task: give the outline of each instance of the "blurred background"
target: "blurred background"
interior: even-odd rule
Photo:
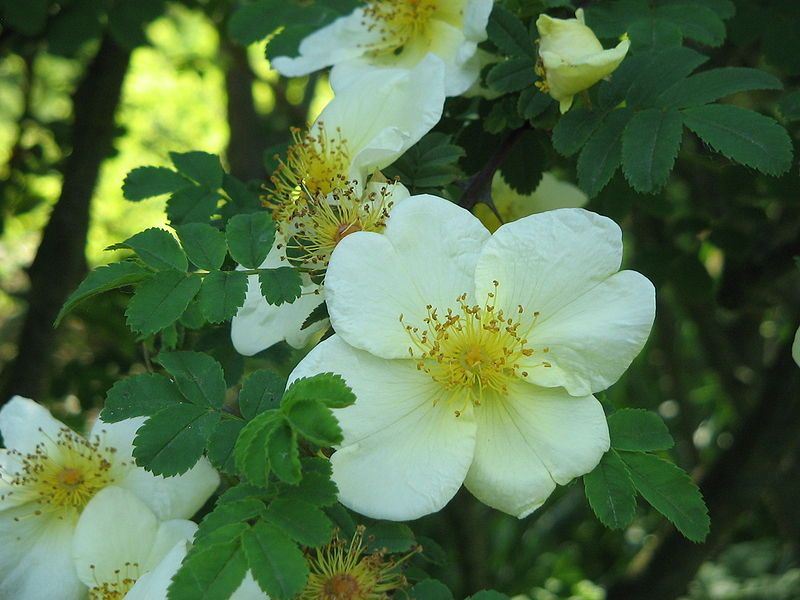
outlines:
[[[711,512],[712,532],[705,544],[689,543],[654,512],[642,506],[634,525],[623,532],[608,531],[592,516],[579,481],[558,490],[542,510],[522,522],[485,508],[462,491],[443,513],[422,519],[414,530],[437,540],[447,561],[430,569],[450,584],[458,598],[487,586],[539,600],[586,599],[792,600],[800,598],[800,509],[800,368],[791,359],[790,348],[800,317],[800,180],[796,164],[783,178],[768,178],[707,153],[697,139],[687,139],[668,188],[653,197],[634,194],[620,175],[586,207],[611,217],[624,226],[627,264],[653,279],[658,289],[658,318],[648,346],[625,377],[601,398],[608,407],[631,406],[655,410],[666,420],[677,442],[672,457],[698,480]],[[167,165],[169,151],[201,150],[221,155],[231,173],[257,187],[266,180],[274,148],[287,140],[288,126],[305,126],[331,97],[324,76],[287,81],[269,69],[260,35],[249,28],[260,4],[223,0],[0,0],[0,402],[18,393],[48,404],[59,417],[78,427],[101,408],[106,390],[120,377],[144,370],[145,350],[124,325],[125,294],[108,294],[86,303],[54,330],[51,324],[64,300],[91,267],[116,259],[104,248],[150,226],[165,224],[164,198],[131,203],[121,197],[125,173],[139,165]],[[800,124],[800,66],[800,2],[739,0],[723,46],[709,51],[712,66],[757,66],[780,76],[789,91],[777,103],[775,93],[739,95],[731,101],[778,117],[797,142]],[[302,354],[280,345],[247,362],[230,348],[227,329],[220,327],[202,339],[233,372],[267,364],[287,373]],[[568,180],[575,169],[569,159],[541,157]],[[463,170],[474,172],[468,156]]]

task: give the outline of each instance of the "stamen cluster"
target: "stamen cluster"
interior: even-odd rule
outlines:
[[[380,36],[380,42],[368,49],[376,53],[389,52],[398,52],[414,38],[425,34],[430,20],[437,9],[437,0],[368,0],[363,12],[366,18],[363,24],[368,30],[377,32]]]
[[[140,564],[136,563],[125,563],[123,569],[116,569],[115,574],[116,580],[112,582],[104,582],[90,588],[88,594],[89,600],[122,600],[131,589],[139,578],[141,574]],[[93,573],[95,570],[95,565],[90,566]],[[97,582],[98,578],[95,574],[94,578]]]

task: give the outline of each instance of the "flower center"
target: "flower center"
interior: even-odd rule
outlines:
[[[99,440],[92,443],[65,427],[60,429],[55,440],[38,444],[33,453],[23,455],[15,451],[8,451],[20,458],[21,470],[15,473],[2,473],[3,479],[9,483],[10,490],[0,497],[2,500],[6,495],[23,494],[48,512],[74,509],[81,510],[96,493],[113,482],[110,471],[112,466],[111,455],[116,451],[112,448],[101,448]]]
[[[494,281],[494,291],[489,293],[483,306],[467,304],[467,293],[457,297],[458,309],[448,308],[443,316],[429,304],[426,308],[428,313],[421,327],[409,325],[401,314],[400,320],[411,339],[410,356],[418,361],[417,367],[443,386],[445,398],[449,401],[469,401],[477,407],[492,393],[506,394],[510,383],[519,378],[529,376],[526,369],[536,366],[550,367],[550,363],[543,361],[537,365],[531,360],[535,352],[528,344],[527,336],[533,328],[540,313],[534,311],[532,319],[525,319],[523,306],[518,306],[515,317],[507,316],[502,309],[497,310],[495,304],[499,283]],[[523,332],[520,327],[524,319],[526,324]],[[456,410],[457,417],[463,410]],[[545,348],[540,351],[546,353],[549,349]]]
[[[367,29],[377,31],[380,35],[380,40],[371,50],[377,53],[399,53],[413,38],[425,36],[430,21],[437,9],[438,0],[367,0],[367,5],[364,9],[364,14],[369,19],[364,21],[364,25]]]
[[[140,567],[138,563],[126,563],[119,569],[115,570],[112,581],[98,581],[98,576],[94,573],[94,578],[97,584],[89,589],[88,596],[89,600],[122,600],[134,585],[141,575],[140,571]],[[95,565],[90,566],[93,573],[95,572]]]

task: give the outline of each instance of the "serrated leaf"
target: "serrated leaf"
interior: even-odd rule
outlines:
[[[340,426],[331,412],[323,403],[316,400],[307,400],[303,399],[293,403],[286,413],[287,418],[294,429],[303,437],[309,441],[321,447],[329,447],[342,442],[342,434]]]
[[[413,532],[406,524],[387,521],[376,521],[368,526],[364,533],[364,539],[365,547],[368,552],[376,552],[383,551],[389,553],[397,553],[406,552],[412,549],[416,543],[416,540]]]
[[[245,426],[239,435],[234,450],[236,468],[253,484],[262,487],[266,487],[270,470],[270,465],[268,453],[268,441],[273,431],[283,420],[278,412],[265,412],[258,415]]]
[[[554,147],[557,152],[566,157],[570,156],[576,153],[582,148],[602,122],[605,115],[600,111],[594,111],[581,107],[575,107],[561,117],[553,130],[552,141]]]
[[[352,390],[340,375],[332,373],[322,373],[310,377],[297,379],[293,382],[284,395],[283,406],[288,409],[296,402],[302,400],[312,400],[319,401],[329,408],[343,408],[352,404],[356,401],[356,397]]]
[[[622,163],[624,174],[633,188],[638,191],[648,193],[656,191],[666,183],[681,145],[683,126],[682,115],[676,110],[663,110],[654,108],[637,112],[625,127],[622,140]]]
[[[318,547],[330,541],[332,534],[332,524],[330,520],[319,508],[305,501],[294,499],[290,500],[278,498],[267,507],[265,518],[285,532],[292,539],[305,546]]]
[[[486,82],[491,89],[502,93],[506,93],[521,90],[528,87],[532,87],[535,79],[534,68],[535,66],[532,58],[512,58],[494,65],[489,71],[486,78]]]
[[[449,588],[439,581],[432,579],[426,579],[417,583],[409,590],[408,594],[412,600],[453,600],[453,596]]]
[[[193,151],[184,153],[170,152],[169,155],[176,169],[183,175],[189,178],[208,190],[217,190],[222,186],[224,171],[217,155],[199,151]]]
[[[140,416],[150,416],[167,406],[182,402],[183,398],[174,383],[162,375],[153,373],[146,373],[125,378],[117,381],[107,393],[104,407],[101,414],[103,421],[107,423],[114,423],[127,419]]]
[[[154,333],[165,328],[176,321],[184,312],[201,287],[201,281],[199,277],[176,271],[161,271],[143,282],[138,286],[125,312],[127,319],[128,326],[135,331],[145,335]]]
[[[674,446],[674,441],[662,419],[656,413],[642,409],[625,408],[612,413],[608,418],[608,424],[611,440],[611,446],[619,450],[638,451],[651,451],[666,450]]]
[[[289,499],[300,499],[321,507],[331,506],[337,502],[338,490],[336,485],[330,478],[332,474],[330,462],[321,458],[314,457],[312,458],[305,458],[301,461],[302,467],[302,478],[297,486],[287,487],[282,491],[282,497]],[[321,465],[325,468],[314,468]]]
[[[285,303],[290,303],[299,298],[302,292],[300,272],[290,267],[280,267],[273,269],[263,269],[259,271],[258,277],[262,296],[266,299],[269,304],[279,306]]]
[[[611,450],[604,455],[596,468],[583,477],[585,493],[591,507],[598,518],[604,525],[612,529],[621,529],[629,526],[635,516],[636,506],[636,490],[631,480],[626,467],[615,451]]]
[[[315,307],[301,325],[301,331],[306,329],[311,326],[324,320],[329,319],[329,314],[327,308],[327,304],[323,301]]]
[[[230,253],[234,260],[246,268],[253,269],[259,268],[266,258],[272,247],[275,235],[275,228],[270,216],[266,211],[233,216],[228,222],[226,230],[226,239]]]
[[[211,271],[219,269],[222,265],[227,253],[226,239],[223,233],[207,223],[188,223],[176,228],[177,233],[183,247],[190,261],[199,268]]]
[[[538,133],[532,129],[522,133],[501,165],[499,170],[507,184],[519,194],[525,195],[533,193],[541,180],[543,162],[531,159],[542,154],[542,146],[539,141]]]
[[[583,148],[579,157],[577,167],[578,178],[580,187],[591,197],[596,196],[606,185],[619,167],[621,160],[622,138],[624,130],[632,116],[632,112],[628,109],[620,109],[612,112],[598,128]]]
[[[553,104],[553,99],[547,94],[542,92],[535,87],[531,86],[521,92],[518,101],[517,108],[520,115],[525,119],[531,121],[542,113]]]
[[[286,18],[286,3],[276,0],[259,0],[255,2],[237,7],[232,13],[228,23],[228,33],[232,39],[242,45],[246,46],[264,39],[288,22]]]
[[[770,175],[779,175],[791,168],[793,151],[791,140],[785,129],[772,119],[758,113],[732,105],[722,105],[715,104],[682,110],[685,125],[718,152],[740,164],[751,167]]]
[[[285,388],[285,379],[275,373],[265,370],[257,370],[250,374],[244,381],[238,399],[240,412],[246,419],[251,420],[264,411],[278,408]]]
[[[243,523],[261,516],[264,512],[266,507],[258,498],[249,497],[237,500],[229,501],[218,500],[213,510],[205,516],[199,524],[194,540],[195,544],[205,544],[211,534],[233,524]]]
[[[218,323],[230,320],[244,303],[248,285],[247,275],[240,271],[213,271],[204,277],[202,286],[198,296],[199,304],[204,317],[211,323]]]
[[[129,201],[139,201],[145,199],[175,192],[190,185],[189,181],[179,174],[171,169],[163,167],[146,166],[136,168],[129,172],[125,178],[122,186],[123,196]]]
[[[664,92],[658,99],[659,106],[682,108],[706,104],[739,92],[753,90],[779,90],[783,87],[781,81],[767,72],[757,69],[738,67],[724,67],[694,74],[677,82]]]
[[[232,474],[236,474],[234,451],[235,444],[239,434],[245,425],[243,421],[236,419],[229,419],[220,421],[208,440],[207,449],[207,455],[213,466],[226,473]]]
[[[709,8],[699,5],[695,2],[665,4],[654,8],[654,16],[673,23],[680,28],[684,36],[715,48],[723,43],[726,31],[725,26],[719,15]]]
[[[187,258],[183,250],[173,236],[165,230],[158,228],[150,228],[132,236],[123,242],[113,245],[110,249],[128,248],[133,250],[143,262],[154,269],[161,271],[172,269],[179,271],[185,271],[189,268]]]
[[[631,42],[631,47],[633,52],[650,50],[672,46],[680,46],[683,40],[683,34],[680,27],[671,22],[660,19],[650,17],[635,21],[626,29]]]
[[[132,262],[124,261],[99,267],[90,272],[77,288],[67,299],[57,316],[53,326],[58,326],[65,315],[73,309],[80,303],[99,294],[138,283],[150,276],[150,272]]]
[[[223,189],[229,196],[236,213],[255,212],[261,208],[261,202],[258,193],[237,178],[231,175],[226,173],[223,179]]]
[[[252,575],[262,589],[274,600],[287,600],[303,590],[309,573],[307,564],[302,552],[278,527],[265,522],[259,522],[242,537],[242,544]]]
[[[219,363],[210,356],[204,353],[188,351],[162,352],[155,358],[174,379],[180,391],[186,399],[195,404],[204,407],[221,408],[224,402],[226,387],[222,368]]]
[[[219,413],[209,412],[207,408],[186,403],[182,403],[164,408],[150,417],[138,431],[134,440],[133,456],[136,460],[137,465],[144,467],[157,475],[171,476],[182,474],[194,466],[201,457],[208,438],[219,421]]]
[[[214,190],[208,190],[202,187],[193,185],[179,190],[172,194],[167,202],[166,209],[170,224],[175,227],[188,223],[201,222],[206,223],[217,210],[217,204],[220,198],[218,192]]]
[[[222,600],[230,598],[239,587],[245,576],[248,567],[245,555],[241,547],[239,538],[237,535],[235,539],[195,549],[186,558],[170,584],[168,595],[169,600]]]
[[[704,540],[709,532],[710,522],[707,509],[699,490],[687,473],[671,463],[651,454],[622,452],[620,456],[627,467],[632,481],[639,492],[650,504],[675,525],[678,530],[691,541],[700,542]]]
[[[276,427],[269,438],[267,451],[272,472],[281,480],[292,485],[299,483],[301,479],[301,466],[296,434],[287,423],[282,423]]]
[[[495,3],[487,27],[487,33],[489,38],[498,48],[511,57],[528,57],[536,60],[536,52],[534,44],[530,37],[527,29],[520,19],[506,8]]]

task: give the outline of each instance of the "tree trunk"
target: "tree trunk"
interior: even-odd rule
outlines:
[[[89,223],[90,204],[101,164],[111,151],[115,128],[115,115],[131,52],[118,46],[106,36],[73,95],[74,124],[72,130],[72,151],[64,163],[61,195],[52,212],[33,262],[28,271],[30,282],[27,313],[19,338],[17,358],[5,369],[0,400],[2,404],[15,394],[42,399],[47,395],[49,384],[55,335],[53,324],[56,315],[69,294],[75,289],[86,272],[85,247]]]

